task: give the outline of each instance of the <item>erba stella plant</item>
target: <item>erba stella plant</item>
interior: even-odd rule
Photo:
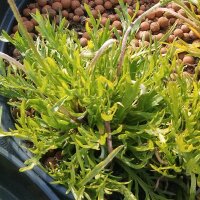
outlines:
[[[199,175],[199,153],[200,149],[199,134],[199,83],[197,77],[197,72],[192,76],[183,76],[183,65],[176,60],[176,47],[181,47],[179,42],[172,44],[165,56],[160,55],[161,41],[157,41],[149,46],[144,46],[136,50],[131,42],[135,34],[129,34],[132,30],[136,30],[142,17],[153,9],[159,8],[160,2],[132,23],[123,23],[126,30],[122,38],[110,39],[109,22],[104,28],[99,30],[100,23],[93,18],[86,5],[92,28],[86,23],[86,28],[91,37],[91,39],[86,47],[82,48],[75,32],[66,28],[66,22],[64,18],[58,26],[51,24],[48,18],[44,18],[38,13],[32,17],[38,22],[37,30],[39,35],[34,43],[24,27],[14,2],[9,0],[10,5],[19,23],[19,31],[12,38],[3,31],[3,37],[13,44],[22,54],[21,62],[15,60],[8,55],[1,53],[1,57],[9,61],[10,65],[6,67],[1,60],[0,94],[10,99],[8,103],[18,111],[14,130],[7,132],[0,131],[2,135],[18,137],[32,143],[31,147],[27,147],[32,154],[31,158],[25,162],[27,166],[20,171],[28,170],[38,165],[53,177],[56,183],[64,185],[73,195],[75,199],[125,199],[129,200],[144,199],[158,200],[173,199],[194,199],[198,195]],[[49,152],[58,150],[62,153],[59,159],[55,158],[46,164],[42,162]],[[170,78],[175,68],[176,70],[176,78]],[[194,24],[193,28],[198,28],[194,20]],[[32,115],[28,114],[30,110],[34,111]],[[182,6],[182,0],[178,3]],[[180,43],[183,49],[184,44]]]

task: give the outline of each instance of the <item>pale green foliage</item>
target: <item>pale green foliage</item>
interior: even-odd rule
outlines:
[[[37,29],[40,34],[36,42],[38,51],[45,65],[41,65],[23,37],[17,32],[13,39],[3,32],[4,37],[16,46],[22,54],[25,73],[12,66],[7,67],[6,75],[2,62],[0,70],[5,72],[0,77],[0,94],[11,99],[10,104],[20,110],[19,116],[15,125],[17,129],[3,134],[15,136],[33,142],[34,146],[28,149],[34,154],[32,158],[26,162],[27,167],[21,170],[31,169],[36,165],[41,165],[40,160],[49,150],[62,149],[63,158],[59,163],[48,170],[57,183],[61,183],[73,194],[76,199],[113,199],[117,197],[110,195],[117,190],[125,200],[143,199],[150,200],[183,199],[182,200],[194,199],[196,190],[196,180],[199,184],[200,166],[200,129],[199,125],[200,111],[199,83],[195,78],[182,76],[183,66],[177,63],[173,46],[164,57],[160,53],[160,43],[158,42],[152,46],[136,50],[129,44],[125,56],[122,73],[118,78],[117,73],[118,60],[121,50],[121,39],[118,34],[118,42],[109,47],[95,63],[93,72],[89,70],[90,63],[96,52],[106,40],[110,38],[109,24],[103,29],[99,30],[99,21],[95,21],[91,15],[91,21],[93,29],[86,25],[87,30],[91,37],[88,47],[82,48],[75,32],[64,27],[67,23],[63,19],[59,26],[51,25],[50,21],[37,13],[35,17],[39,24]],[[106,140],[109,134],[105,128],[105,121],[110,121],[112,140],[114,150],[109,154]],[[176,79],[172,80],[169,76],[176,68],[178,73]],[[28,109],[34,109],[35,113],[33,117],[27,116]],[[134,38],[134,34],[129,38],[129,42]]]

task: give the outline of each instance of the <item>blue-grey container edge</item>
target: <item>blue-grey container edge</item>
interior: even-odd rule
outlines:
[[[17,187],[21,189],[24,190],[24,194],[19,194],[18,192],[18,195],[21,195],[21,200],[22,199],[26,198],[22,195],[28,195],[30,200],[36,198],[32,196],[35,193],[32,191],[26,191],[27,187],[27,185],[23,185],[24,181],[24,180],[28,180],[28,183],[30,183],[30,188],[34,186],[34,188],[38,188],[37,191],[37,195],[41,196],[45,196],[45,199],[54,200],[59,200],[58,196],[54,193],[50,187],[33,171],[27,171],[19,175],[18,170],[20,168],[25,166],[22,161],[21,161],[13,155],[4,149],[5,148],[0,147],[0,156],[1,176],[5,176],[7,178],[8,176],[4,173],[11,173],[13,178],[19,178],[16,180],[7,180],[11,183],[17,181],[17,186],[16,185],[12,185],[12,189],[8,190],[10,194],[13,194],[13,196],[17,195],[17,190],[16,189]],[[0,185],[1,189],[7,187],[5,180],[0,179]],[[4,168],[2,168],[2,165],[6,165],[6,172],[4,170]],[[0,194],[0,199],[2,199],[1,195],[3,194]]]

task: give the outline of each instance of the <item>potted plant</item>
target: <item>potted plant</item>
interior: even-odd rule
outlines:
[[[41,36],[37,38],[36,47],[25,29],[16,9],[12,3],[11,4],[22,31],[15,34],[14,38],[9,37],[5,32],[3,36],[17,47],[23,56],[22,64],[7,57],[11,65],[6,71],[1,61],[1,68],[2,72],[0,93],[10,99],[9,104],[19,109],[17,121],[15,125],[16,129],[1,133],[8,136],[15,136],[33,143],[28,149],[32,153],[32,157],[25,162],[26,166],[23,170],[31,169],[37,165],[41,166],[45,170],[54,178],[55,182],[65,185],[68,191],[72,192],[75,199],[167,199],[171,198],[188,199],[194,199],[196,194],[196,181],[198,181],[199,170],[198,165],[199,144],[198,139],[199,127],[197,122],[199,118],[198,106],[199,102],[198,90],[199,84],[195,76],[183,76],[183,64],[176,60],[176,50],[172,44],[165,56],[160,54],[161,43],[155,43],[149,46],[144,46],[136,51],[131,41],[126,48],[127,39],[132,40],[134,36],[128,37],[128,32],[137,27],[137,23],[132,24],[122,39],[110,39],[109,24],[103,29],[98,30],[99,22],[91,18],[93,30],[87,25],[88,31],[91,35],[91,40],[87,47],[82,48],[75,32],[67,29],[64,18],[58,27],[51,24],[49,20],[43,18],[38,12],[34,17],[39,24],[37,29]],[[176,74],[175,78],[171,76],[176,68]],[[30,109],[34,110],[30,116]],[[178,41],[175,46],[181,45]],[[57,151],[62,153],[56,155]]]

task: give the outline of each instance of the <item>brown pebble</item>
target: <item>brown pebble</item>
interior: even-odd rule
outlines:
[[[181,9],[180,6],[179,6],[175,3],[172,2],[171,6],[174,10],[174,11],[178,12],[177,11]]]
[[[80,43],[82,47],[83,47],[87,46],[88,42],[89,41],[85,38],[83,37],[81,38],[80,39]]]
[[[159,17],[158,18],[162,17],[164,12],[159,10],[155,11],[155,17]]]
[[[137,39],[133,39],[132,41],[134,46],[137,47],[139,47],[139,41]]]
[[[80,16],[76,15],[73,16],[73,21],[76,22],[80,22]]]
[[[94,8],[95,6],[95,2],[93,1],[89,1],[88,6],[89,4],[90,8]]]
[[[114,14],[110,14],[108,17],[112,23],[113,22],[116,20],[116,16]]]
[[[187,65],[191,65],[195,64],[195,60],[194,57],[187,55],[185,57],[184,55],[183,62],[183,63]]]
[[[120,21],[120,18],[118,14],[115,14],[115,16],[116,20]]]
[[[162,33],[160,33],[156,35],[156,39],[159,40],[165,35]]]
[[[151,12],[151,13],[147,15],[147,17],[148,19],[153,20],[154,19],[156,15],[155,12]]]
[[[48,13],[51,18],[52,16],[52,18],[56,16],[56,11],[53,9],[48,9],[48,12],[46,13]]]
[[[149,46],[150,43],[147,41],[140,41],[140,43],[141,45],[146,47]]]
[[[94,10],[91,11],[92,14],[95,19],[99,18],[98,17],[98,11],[94,9]]]
[[[28,21],[28,19],[26,17],[22,17],[22,21]]]
[[[139,9],[136,15],[137,17],[144,13],[144,11],[140,10]]]
[[[123,34],[123,32],[121,30],[117,30],[118,33],[121,37]]]
[[[167,3],[169,4],[165,7],[169,8],[172,8],[172,4],[170,3]]]
[[[145,21],[141,23],[140,28],[141,31],[146,31],[150,29],[150,24],[146,21]]]
[[[177,19],[176,22],[179,27],[183,24],[183,21],[181,19]]]
[[[191,39],[189,33],[183,33],[183,40],[187,42],[189,42]]]
[[[81,5],[79,1],[78,0],[74,0],[71,2],[71,6],[72,10],[76,10],[74,9],[81,7]]]
[[[132,16],[133,18],[134,13],[132,9],[128,8],[127,11],[131,18]]]
[[[185,33],[189,33],[190,31],[189,27],[187,25],[183,24],[181,27],[181,30]]]
[[[171,43],[175,40],[175,36],[174,35],[170,35],[167,40],[167,42]]]
[[[33,8],[31,11],[32,14],[36,14],[37,13],[35,12],[40,10],[37,8]]]
[[[30,3],[28,6],[29,9],[33,9],[36,8],[36,3]]]
[[[69,9],[71,6],[71,0],[61,0],[62,7],[65,9]]]
[[[160,54],[166,54],[167,52],[167,48],[166,47],[162,47],[160,52],[162,53]]]
[[[62,10],[62,16],[66,18],[67,19],[69,15],[68,11],[66,10]]]
[[[38,5],[42,7],[46,5],[47,4],[47,0],[38,0],[37,3],[38,1]]]
[[[200,44],[200,39],[197,39],[193,41],[192,44],[196,44],[196,43]]]
[[[107,21],[108,21],[108,18],[104,17],[102,17],[101,20],[101,25],[105,26]]]
[[[186,52],[182,52],[178,54],[178,58],[182,60],[183,60],[183,59],[186,54]]]
[[[169,19],[175,16],[173,14],[169,12],[165,12],[164,15],[165,17]],[[169,10],[173,11],[175,10],[171,8]]]
[[[49,5],[45,5],[42,9],[42,13],[46,14],[49,9],[51,9],[53,8]]]
[[[38,25],[38,22],[34,19],[32,17],[31,21],[35,27],[36,26]]]
[[[30,21],[24,21],[23,23],[26,28],[28,32],[32,32],[34,28],[34,26],[32,22]]]
[[[95,7],[95,11],[96,10],[100,13],[102,14],[105,10],[106,9],[102,6],[104,5],[98,5]]]
[[[90,37],[88,33],[86,32],[84,32],[82,36],[82,37],[88,39],[86,40],[90,40]]]
[[[145,5],[141,5],[140,7],[140,11],[141,10],[145,11],[146,9]]]
[[[106,1],[104,4],[105,9],[111,9],[113,5],[112,4],[110,1]]]
[[[104,1],[102,0],[94,0],[95,4],[98,5],[103,5]]]
[[[116,22],[115,20],[112,24],[112,27],[114,27],[119,30],[123,29],[122,28],[121,22],[116,20]]]
[[[176,21],[177,19],[173,17],[169,19],[169,21],[170,25],[173,25]]]
[[[160,30],[160,26],[158,22],[153,22],[150,24],[150,28],[152,32],[158,32]]]
[[[125,3],[129,5],[129,7],[132,3],[132,0],[125,0]],[[141,10],[141,7],[140,8]]]
[[[72,20],[74,16],[74,13],[69,13],[68,16],[69,19]]]
[[[119,2],[118,0],[110,0],[113,5],[117,5]]]
[[[191,30],[189,33],[191,39],[193,40],[198,39],[197,35]]]
[[[23,14],[25,17],[29,17],[31,12],[32,11],[28,8],[26,8],[23,10]]]
[[[147,41],[149,41],[150,37],[150,35],[149,31],[140,31],[139,34],[139,39]]]
[[[158,20],[158,22],[161,28],[165,28],[168,27],[169,21],[166,17],[160,17]]]
[[[104,13],[103,12],[102,17],[104,17],[108,18],[108,13]]]
[[[84,15],[84,13],[83,9],[79,7],[80,8],[76,8],[74,11],[75,15],[82,16]]]
[[[176,29],[174,32],[175,37],[183,38],[181,37],[183,37],[183,33],[182,29]]]
[[[59,2],[54,2],[52,5],[52,7],[54,10],[58,12],[60,10],[62,10],[62,4]]]
[[[18,31],[18,25],[14,25],[16,26],[13,26],[12,32],[14,33]]]
[[[19,50],[15,48],[13,51],[13,56],[16,58],[20,56],[21,56],[21,54]]]

